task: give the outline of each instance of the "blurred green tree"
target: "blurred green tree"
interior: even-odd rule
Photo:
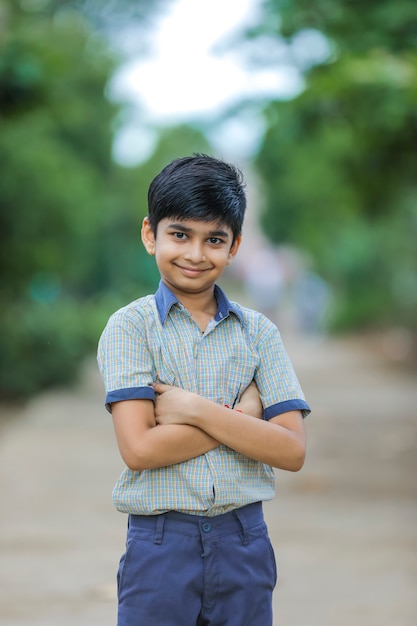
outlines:
[[[120,109],[105,97],[107,83],[119,60],[114,52],[110,53],[105,31],[90,25],[92,17],[77,9],[78,4],[98,9],[100,3],[72,3],[22,0],[19,4],[0,0],[0,323],[2,330],[0,357],[0,391],[3,399],[22,400],[44,388],[73,381],[85,356],[95,350],[98,336],[109,314],[118,306],[152,288],[157,282],[157,271],[139,244],[140,218],[146,214],[146,190],[153,172],[149,164],[129,169],[122,168],[112,161],[112,144]],[[153,159],[156,166],[171,157],[171,140],[184,153],[200,149],[203,140],[197,131],[184,128],[163,137]],[[146,2],[139,2],[143,9],[151,10]]]
[[[357,328],[394,324],[416,329],[417,307],[417,14],[414,0],[383,0],[361,3],[348,0],[268,0],[264,5],[262,25],[249,33],[251,38],[268,44],[271,58],[277,42],[281,45],[281,60],[296,67],[304,77],[304,89],[293,100],[272,102],[265,107],[266,132],[256,160],[256,165],[264,181],[266,197],[262,221],[266,233],[276,242],[291,242],[311,255],[317,271],[329,281],[335,291],[333,325],[338,328]],[[317,48],[327,46],[327,54],[317,63]]]
[[[87,24],[81,15],[74,13],[66,20],[54,20],[52,14],[25,12],[24,4],[2,2],[0,8],[3,16],[0,43],[0,283],[2,341],[0,356],[0,388],[3,398],[23,398],[47,386],[73,380],[80,361],[93,341],[89,324],[92,312],[88,299],[106,284],[104,247],[100,241],[112,211],[114,169],[111,159],[111,123],[116,110],[103,96],[105,84],[115,64],[102,41],[97,36],[92,44]]]

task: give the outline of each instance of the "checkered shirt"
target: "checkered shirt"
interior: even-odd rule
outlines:
[[[112,402],[131,399],[154,399],[154,391],[150,385],[157,380],[192,391],[216,403],[233,407],[246,387],[254,378],[262,400],[266,420],[285,412],[299,410],[305,415],[310,412],[276,326],[262,314],[229,301],[219,286],[214,287],[218,311],[203,334],[187,310],[161,281],[158,292],[134,301],[111,316],[99,342],[98,361],[106,392],[106,406],[110,412]],[[113,502],[119,511],[133,514],[152,515],[171,510],[200,515],[213,516],[225,513],[253,502],[273,498],[275,490],[274,471],[272,467],[251,459],[221,444],[215,449],[195,458],[171,466],[140,471],[124,470],[113,491]]]

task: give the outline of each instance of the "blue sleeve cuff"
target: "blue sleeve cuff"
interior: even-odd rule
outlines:
[[[112,403],[126,400],[139,399],[148,399],[154,401],[155,399],[155,393],[152,387],[148,386],[142,387],[135,387],[120,389],[108,392],[106,395],[105,404],[107,410],[111,413],[111,407]]]
[[[292,399],[294,400],[289,400],[278,403],[266,408],[264,411],[264,419],[268,421],[274,417],[284,413],[297,410],[301,411],[304,419],[311,411],[309,406],[304,400],[298,399]]]

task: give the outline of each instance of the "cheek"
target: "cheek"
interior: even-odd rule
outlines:
[[[173,258],[174,258],[180,254],[179,246],[174,243],[176,242],[168,241],[163,242],[159,242],[156,246],[155,251],[158,260],[162,261],[168,261]]]
[[[219,257],[220,260],[220,256],[221,256],[222,259],[224,263],[226,263],[230,261],[233,257],[230,252],[230,251],[225,249],[225,250],[222,251],[221,255],[220,254]]]

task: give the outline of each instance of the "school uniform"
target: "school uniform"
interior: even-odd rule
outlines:
[[[119,611],[118,626],[221,626],[267,626],[272,623],[272,592],[276,582],[275,559],[263,518],[261,501],[273,499],[275,492],[275,475],[272,467],[249,458],[221,444],[207,453],[176,465],[141,471],[124,470],[112,493],[116,509],[129,515],[126,551],[121,560],[118,575]],[[100,339],[98,361],[106,390],[106,407],[111,411],[112,402],[131,399],[154,399],[153,382],[158,381],[194,392],[216,403],[233,407],[246,387],[255,379],[267,420],[286,411],[301,410],[304,416],[310,411],[280,337],[278,329],[262,314],[229,301],[224,292],[216,285],[217,312],[203,334],[190,314],[171,291],[161,282],[156,293],[136,300],[112,315]]]

